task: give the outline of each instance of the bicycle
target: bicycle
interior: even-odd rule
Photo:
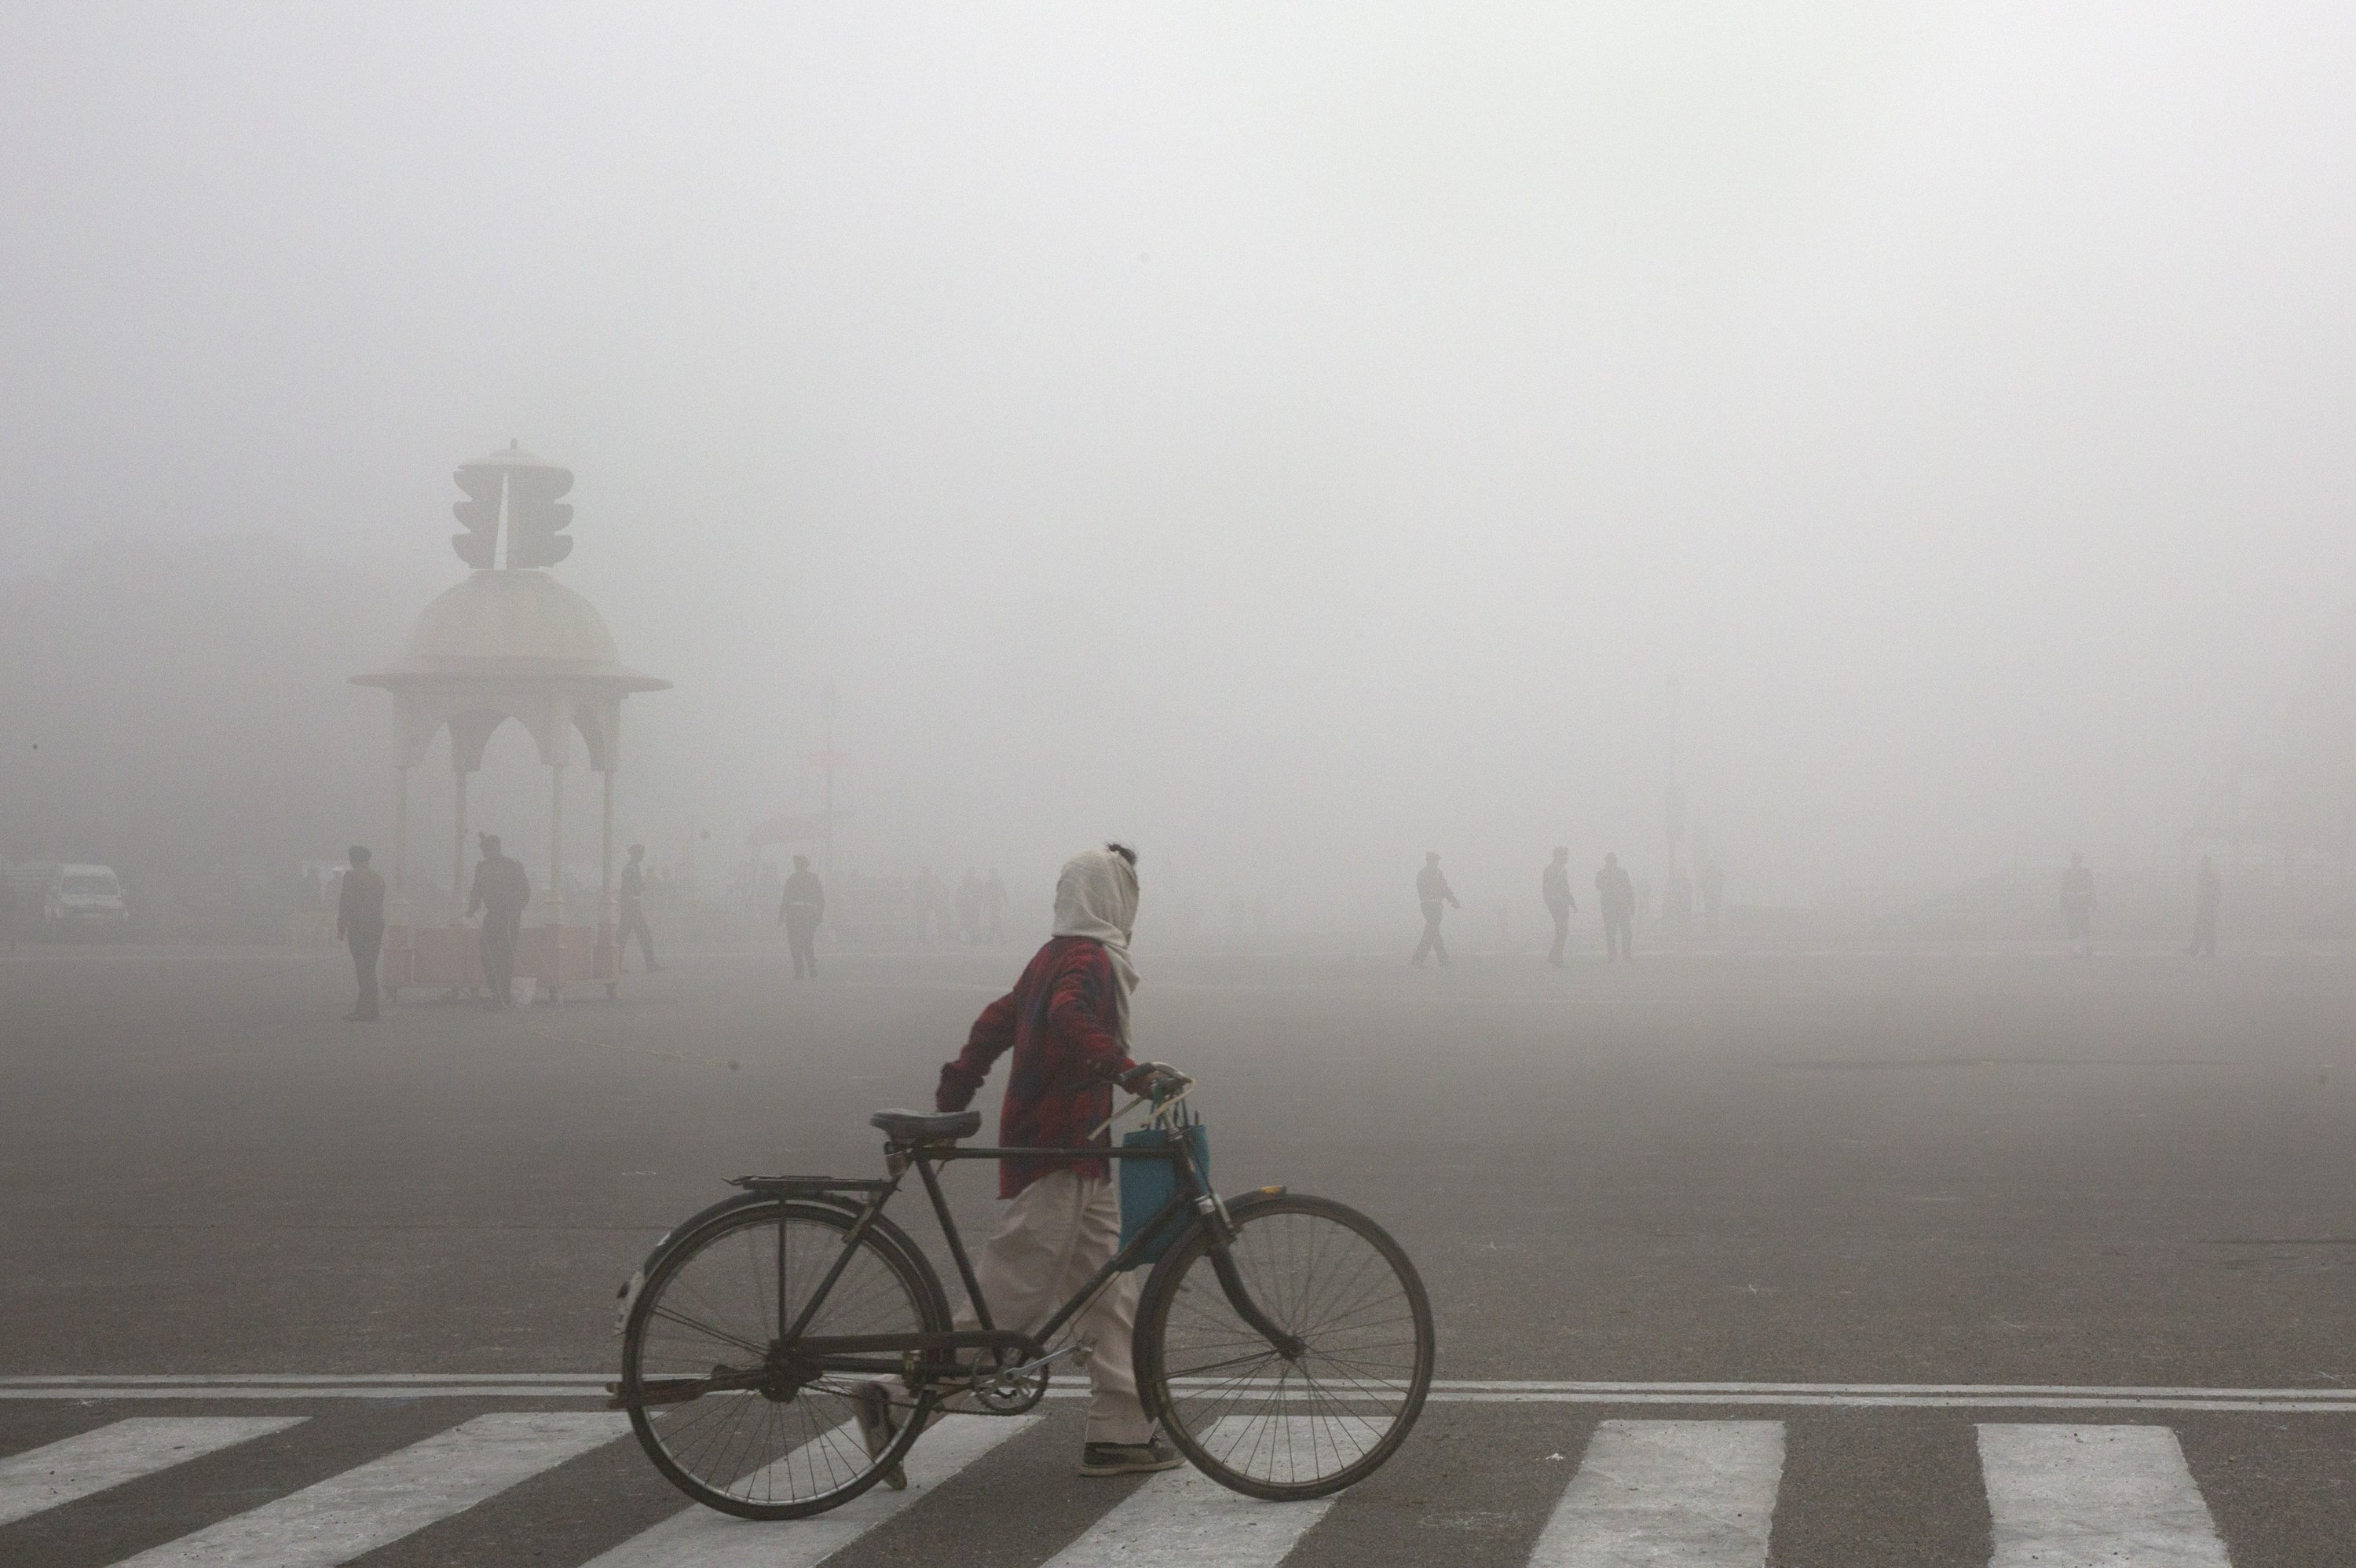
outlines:
[[[1130,1099],[1096,1131],[1150,1104],[1146,1133],[1111,1146],[1044,1149],[961,1146],[980,1128],[981,1113],[876,1112],[869,1123],[884,1134],[884,1178],[737,1177],[739,1191],[675,1227],[622,1290],[622,1377],[607,1388],[659,1472],[699,1502],[744,1518],[779,1519],[813,1515],[849,1501],[893,1473],[944,1404],[1012,1417],[1044,1398],[1055,1361],[1085,1356],[1087,1346],[1055,1338],[1119,1272],[1151,1259],[1131,1341],[1141,1403],[1190,1462],[1228,1488],[1274,1501],[1322,1497],[1364,1479],[1395,1453],[1419,1417],[1431,1381],[1435,1339],[1428,1296],[1410,1260],[1372,1220],[1341,1204],[1269,1186],[1222,1200],[1197,1168],[1189,1080],[1164,1068],[1163,1093]],[[1170,1161],[1173,1194],[1034,1334],[994,1326],[937,1175],[947,1163],[1044,1156]],[[912,1168],[919,1176],[970,1305],[975,1328],[958,1329],[937,1273],[911,1236],[883,1211]],[[859,1404],[880,1384],[904,1420],[873,1452],[862,1435]]]

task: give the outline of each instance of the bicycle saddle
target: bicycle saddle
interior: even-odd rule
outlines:
[[[871,1125],[885,1133],[895,1143],[911,1144],[952,1141],[975,1134],[981,1125],[981,1113],[976,1109],[952,1113],[928,1113],[894,1109],[876,1111],[870,1118]]]

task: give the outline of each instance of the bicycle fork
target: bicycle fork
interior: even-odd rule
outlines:
[[[1230,1248],[1237,1232],[1223,1200],[1207,1189],[1199,1195],[1194,1203],[1210,1234],[1209,1248],[1214,1272],[1231,1307],[1242,1320],[1289,1361],[1297,1361],[1306,1349],[1306,1342],[1272,1321],[1251,1296],[1234,1261]],[[1192,1160],[1186,1161],[1191,1173]]]

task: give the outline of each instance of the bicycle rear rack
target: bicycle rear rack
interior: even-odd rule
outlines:
[[[895,1184],[885,1179],[841,1178],[829,1176],[742,1176],[729,1179],[726,1184],[748,1190],[783,1196],[813,1196],[847,1191],[873,1193],[889,1189]]]

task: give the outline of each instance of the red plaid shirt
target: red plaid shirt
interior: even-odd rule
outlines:
[[[1104,945],[1091,937],[1054,937],[1038,951],[1012,992],[987,1007],[975,1022],[963,1053],[942,1068],[936,1102],[941,1112],[964,1109],[985,1081],[993,1062],[1012,1048],[1013,1056],[1000,1123],[1000,1144],[1009,1147],[1076,1147],[1088,1141],[1108,1147],[1109,1135],[1087,1136],[1110,1115],[1113,1083],[1138,1065],[1122,1051],[1117,1029],[1117,978]],[[1011,1200],[1039,1177],[1066,1168],[1103,1180],[1109,1174],[1106,1158],[1016,1158],[1001,1161],[1001,1197]]]

